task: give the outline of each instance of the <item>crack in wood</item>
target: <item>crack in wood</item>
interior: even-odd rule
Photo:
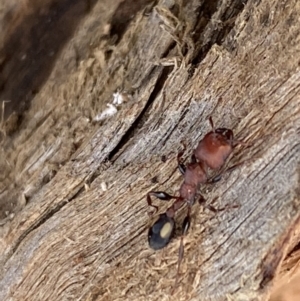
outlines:
[[[80,195],[84,190],[83,184],[79,189],[70,199],[62,201],[62,202],[58,204],[48,212],[43,215],[41,215],[39,219],[33,224],[24,231],[16,241],[12,249],[10,256],[7,257],[7,260],[15,253],[22,242],[31,232],[37,229],[41,226],[47,221],[56,213],[60,211],[65,205],[69,203]]]
[[[248,0],[240,1],[232,0],[231,3],[227,3],[226,8],[220,11],[220,5],[223,5],[222,1],[216,0],[212,1],[204,1],[202,5],[198,8],[197,12],[197,16],[198,23],[194,25],[193,33],[193,40],[195,44],[195,50],[191,62],[193,65],[197,65],[205,58],[207,54],[211,49],[214,44],[218,44],[220,46],[224,44],[226,38],[234,27],[236,19],[243,10]],[[210,37],[206,38],[207,34]]]
[[[169,68],[163,68],[163,69],[160,74],[157,78],[154,88],[148,99],[148,100],[143,109],[132,124],[123,135],[123,136],[117,145],[112,150],[108,156],[108,160],[113,163],[117,160],[120,154],[120,150],[124,147],[127,142],[133,137],[136,130],[142,127],[142,126],[146,121],[145,114],[156,99],[158,95],[162,90],[170,72],[171,72]],[[153,70],[157,70],[158,67],[154,67]],[[155,72],[150,72],[153,73]]]

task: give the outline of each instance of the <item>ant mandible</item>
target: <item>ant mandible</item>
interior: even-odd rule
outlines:
[[[233,131],[224,127],[215,129],[211,116],[209,120],[212,130],[203,137],[198,144],[191,157],[191,162],[186,165],[183,164],[182,159],[184,151],[178,152],[177,159],[179,171],[183,174],[184,180],[179,190],[179,196],[173,196],[161,191],[152,191],[147,194],[147,203],[157,211],[159,207],[152,205],[151,195],[163,201],[176,200],[158,219],[149,230],[148,236],[148,240],[150,247],[156,250],[163,248],[169,243],[174,233],[175,227],[174,215],[185,203],[187,206],[187,214],[183,220],[176,279],[175,285],[177,284],[180,267],[184,252],[183,241],[183,237],[187,234],[191,221],[190,212],[191,214],[191,208],[195,202],[196,195],[199,188],[200,184],[210,183],[213,181],[208,181],[208,169],[217,170],[221,168],[230,154],[232,153],[234,147],[241,142],[234,140]],[[216,209],[209,205],[205,205],[205,200],[203,196],[199,195],[198,202],[214,212],[220,211],[224,209]],[[220,179],[217,177],[214,182]]]

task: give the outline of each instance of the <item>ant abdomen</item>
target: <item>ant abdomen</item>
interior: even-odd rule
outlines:
[[[166,214],[161,214],[159,218],[153,225],[149,230],[148,234],[148,238],[149,246],[155,250],[161,249],[165,247],[170,241],[174,233],[175,228],[175,224],[174,219],[170,217]]]

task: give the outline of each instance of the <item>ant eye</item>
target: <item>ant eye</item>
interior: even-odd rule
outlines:
[[[159,218],[149,230],[148,237],[149,246],[154,249],[157,250],[162,248],[166,246],[170,241],[173,235],[175,227],[174,219],[169,217],[165,214],[161,214]]]
[[[232,130],[225,128],[219,128],[215,130],[215,132],[222,135],[223,136],[228,140],[233,140],[233,134]]]

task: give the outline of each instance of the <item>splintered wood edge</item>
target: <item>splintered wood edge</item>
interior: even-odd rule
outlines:
[[[270,301],[276,301],[278,297],[283,299],[281,300],[291,300],[288,298],[298,298],[298,293],[295,293],[295,290],[299,290],[300,265],[300,251],[299,247],[300,237],[300,229],[299,218],[291,228],[290,233],[288,233],[290,237],[289,241],[283,246],[284,251],[281,262],[278,266],[275,276],[273,286],[270,291]]]

